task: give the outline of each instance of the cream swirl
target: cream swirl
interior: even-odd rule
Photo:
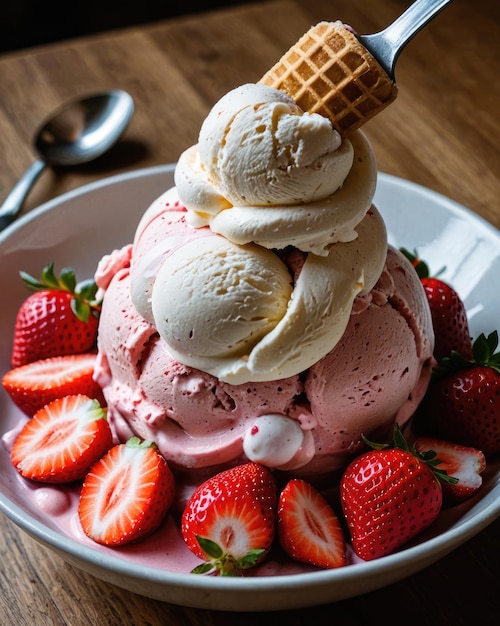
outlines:
[[[354,241],[334,244],[328,256],[308,255],[292,290],[288,290],[286,266],[275,256],[272,264],[268,265],[270,251],[254,245],[240,246],[218,236],[191,241],[166,256],[153,285],[151,300],[155,325],[171,356],[179,362],[214,375],[223,381],[238,384],[250,381],[261,382],[290,377],[307,369],[332,350],[342,336],[348,322],[355,297],[372,289],[384,266],[386,250],[380,243],[386,235],[384,222],[376,209],[372,208],[358,226],[358,236]],[[266,274],[258,274],[267,267]]]
[[[248,84],[230,92],[217,103],[202,125],[198,144],[185,151],[180,158],[174,175],[181,202],[189,209],[188,221],[195,227],[209,225],[212,230],[239,244],[253,242],[268,248],[283,248],[290,245],[322,255],[327,255],[330,243],[353,240],[356,236],[355,228],[370,206],[376,184],[376,164],[370,145],[361,133],[355,133],[351,139],[342,141],[327,119],[317,114],[304,113],[287,95],[266,86]]]

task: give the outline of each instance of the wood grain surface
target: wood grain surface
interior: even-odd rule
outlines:
[[[136,113],[122,140],[110,153],[90,164],[70,170],[45,170],[25,204],[24,212],[67,190],[110,175],[176,161],[183,149],[196,142],[199,126],[214,102],[231,88],[246,82],[255,82],[314,22],[341,19],[363,34],[383,29],[410,4],[399,0],[275,0],[159,22],[7,54],[0,57],[0,203],[35,156],[30,140],[41,121],[61,102],[81,94],[114,87],[129,90],[136,103]],[[0,515],[0,625],[84,625],[157,624],[190,626],[274,624],[276,619],[294,626],[314,624],[364,625],[379,621],[404,623],[406,614],[427,624],[497,624],[500,607],[498,584],[500,569],[500,520],[495,521],[475,537],[429,568],[385,589],[326,606],[275,613],[236,613],[191,609],[150,600],[102,582],[68,564]],[[500,13],[498,0],[456,0],[406,46],[395,70],[400,92],[397,101],[363,128],[374,145],[380,170],[426,186],[458,201],[500,229],[499,82]]]

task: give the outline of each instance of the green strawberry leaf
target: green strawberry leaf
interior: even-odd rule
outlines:
[[[201,575],[205,575],[213,573],[215,573],[217,570],[216,566],[211,562],[205,562],[197,566],[192,570],[191,569],[191,573]]]
[[[448,375],[452,372],[456,372],[462,370],[472,367],[473,362],[467,359],[457,352],[453,350],[448,357],[444,357],[442,358],[438,367],[432,369],[432,376],[434,379],[438,379]]]
[[[80,321],[84,322],[88,322],[90,315],[91,310],[89,305],[85,302],[79,299],[75,298],[71,300],[70,305],[73,312]]]
[[[500,374],[500,353],[497,353],[490,358],[488,365]]]
[[[33,291],[36,291],[47,288],[45,284],[23,271],[20,271],[19,273],[27,288]]]
[[[372,449],[379,450],[393,448],[400,448],[405,450],[409,450],[408,445],[398,425],[396,423],[394,426],[392,438],[389,442],[374,442],[370,440],[363,434],[361,434],[362,441]]]
[[[41,275],[41,282],[45,288],[60,289],[59,282],[54,273],[54,263],[52,262],[43,268]]]
[[[446,471],[436,467],[442,462],[437,456],[435,451],[431,450],[420,452],[416,450],[414,446],[410,448],[397,423],[394,426],[392,441],[380,444],[369,441],[363,434],[361,435],[364,442],[375,450],[398,448],[409,452],[422,461],[427,464],[439,481],[454,484],[458,482],[457,478],[449,476]]]
[[[156,443],[151,440],[144,440],[136,436],[132,436],[127,440],[125,445],[131,448],[149,449],[148,448],[158,449]]]
[[[209,538],[196,535],[196,538],[202,550],[209,560],[205,563],[198,566],[192,570],[192,573],[204,574],[217,572],[221,576],[228,577],[237,575],[242,570],[248,569],[255,566],[265,552],[265,549],[252,549],[243,557],[239,559],[235,559],[231,554],[226,554],[218,544]]]
[[[74,291],[76,295],[89,302],[95,302],[98,288],[94,280],[88,279],[89,280],[82,281],[75,286]]]
[[[455,351],[452,351],[449,357],[444,357],[441,361],[439,367],[433,369],[433,378],[442,378],[446,376],[451,372],[455,372],[479,365],[491,367],[500,373],[500,352],[496,352],[499,341],[498,332],[495,330],[487,336],[482,332],[473,342],[473,353],[472,360],[468,360]]]
[[[203,551],[209,558],[216,559],[221,559],[224,555],[222,548],[215,542],[208,538],[197,535],[196,538],[200,546]]]
[[[94,280],[88,279],[77,284],[75,270],[70,267],[64,267],[61,271],[58,279],[54,272],[54,264],[52,261],[43,268],[40,279],[35,278],[29,274],[23,271],[18,272],[27,287],[32,291],[48,290],[65,291],[75,296],[71,301],[71,307],[77,318],[84,322],[88,321],[91,313],[97,318],[99,315],[101,302],[96,299],[98,288]]]
[[[493,331],[486,337],[482,334],[474,341],[473,348],[473,360],[478,364],[493,368],[496,372],[500,373],[500,354],[497,350],[499,343],[499,338],[497,330]]]
[[[251,549],[245,556],[240,559],[236,561],[236,567],[239,569],[247,569],[252,567],[256,565],[256,564],[265,552],[265,550],[261,549]]]
[[[486,363],[489,359],[491,352],[489,342],[484,333],[481,333],[473,343],[473,358],[476,363],[482,364]]]
[[[418,254],[417,250],[409,251],[403,247],[399,248],[399,250],[412,264],[417,274],[420,279],[427,278],[431,277],[430,269],[427,263],[420,258]],[[443,273],[447,266],[443,266],[438,272],[432,275],[432,277],[436,278]]]
[[[62,289],[67,291],[71,293],[75,293],[76,280],[74,268],[66,267],[61,270],[59,278],[59,285]]]

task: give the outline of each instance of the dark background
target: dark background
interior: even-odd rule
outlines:
[[[248,3],[253,0],[83,0],[76,2],[69,0],[62,2],[58,0],[3,0],[0,12],[0,53],[27,48],[38,45],[62,40],[169,18],[181,15],[201,12],[220,7]]]

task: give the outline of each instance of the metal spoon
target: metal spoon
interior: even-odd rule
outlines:
[[[362,43],[377,60],[391,79],[395,80],[394,70],[397,59],[404,46],[432,19],[453,0],[417,0],[398,18],[389,26],[381,32],[375,34],[358,36],[358,40]]]
[[[112,147],[126,128],[133,114],[134,104],[131,95],[121,90],[110,91],[88,96],[68,103],[55,112],[40,128],[34,139],[34,145],[39,157],[26,171],[7,197],[0,209],[0,230],[4,229],[16,218],[29,191],[46,166],[72,166],[82,164],[95,159]]]

